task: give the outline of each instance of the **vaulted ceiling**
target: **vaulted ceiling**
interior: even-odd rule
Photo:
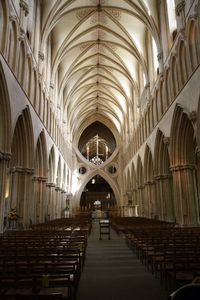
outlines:
[[[52,70],[53,68],[52,81],[58,81],[59,99],[59,105],[64,106],[64,116],[71,131],[75,134],[80,128],[86,119],[96,116],[95,117],[97,121],[101,121],[101,118],[107,119],[119,133],[123,131],[124,125],[128,113],[130,118],[134,117],[133,109],[135,100],[139,94],[141,89],[139,81],[139,69],[142,70],[142,74],[146,81],[149,82],[148,66],[148,55],[146,50],[147,42],[147,33],[151,34],[159,51],[159,34],[156,4],[157,0],[42,0],[42,47],[44,48],[49,38],[51,44]]]

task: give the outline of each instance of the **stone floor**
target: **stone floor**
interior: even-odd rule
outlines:
[[[102,240],[99,240],[99,220],[94,220],[91,234],[89,237],[86,258],[84,269],[81,278],[77,296],[77,300],[119,300],[126,299],[143,300],[168,300],[168,293],[160,284],[159,280],[154,278],[154,277],[150,272],[146,272],[144,267],[132,251],[128,248],[122,235],[117,235],[111,228],[111,240],[109,240],[107,235],[103,235]]]

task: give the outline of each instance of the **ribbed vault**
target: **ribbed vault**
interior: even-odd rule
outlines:
[[[50,79],[52,83],[58,82],[59,92],[58,106],[63,107],[65,120],[70,132],[75,136],[85,119],[97,114],[100,122],[102,116],[108,118],[121,136],[124,132],[125,126],[129,128],[128,120],[134,121],[137,117],[139,102],[139,97],[145,85],[149,83],[148,64],[148,56],[146,44],[150,36],[157,48],[157,54],[160,50],[158,23],[156,11],[156,0],[123,0],[119,1],[113,0],[64,0],[56,1],[42,0],[42,7],[43,14],[42,23],[42,41],[41,48],[43,52],[49,39],[53,46],[51,56],[53,73]]]

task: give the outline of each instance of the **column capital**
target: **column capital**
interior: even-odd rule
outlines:
[[[195,165],[191,164],[185,164],[181,165],[176,165],[170,166],[170,170],[173,172],[185,170],[193,170],[195,169]]]
[[[0,162],[2,160],[9,161],[11,158],[11,153],[8,153],[0,151]]]
[[[164,137],[163,140],[164,144],[168,146],[170,142],[170,137]]]
[[[66,194],[67,192],[67,190],[66,192],[63,188],[61,191],[61,193]]]
[[[193,13],[195,14],[191,14],[188,18],[190,20],[197,20],[198,18],[198,13]]]
[[[145,185],[154,185],[155,183],[155,181],[153,180],[147,180],[149,181],[145,181],[144,184]]]
[[[194,123],[196,122],[197,118],[197,112],[196,111],[192,111],[189,116],[191,121]]]
[[[137,189],[144,189],[144,185],[138,185]]]
[[[55,189],[57,191],[62,191],[62,188],[58,186],[56,186]]]
[[[36,171],[32,168],[30,168],[17,166],[15,167],[10,168],[11,173],[21,173],[34,174],[34,171]]]
[[[154,178],[156,180],[162,180],[171,178],[171,174],[157,174],[159,175],[155,175]]]
[[[33,179],[35,181],[39,181],[46,182],[48,178],[44,176],[34,176]]]
[[[56,185],[56,184],[51,182],[47,182],[46,185],[48,187],[55,187]]]

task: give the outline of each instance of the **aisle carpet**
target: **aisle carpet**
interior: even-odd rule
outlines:
[[[154,277],[150,272],[146,272],[144,267],[131,250],[128,248],[122,235],[118,235],[111,229],[111,240],[109,240],[107,235],[103,236],[101,241],[99,238],[99,220],[94,220],[91,233],[89,237],[85,264],[78,289],[77,300],[120,300],[124,299],[141,300],[167,300],[168,296],[168,292],[161,286],[159,280],[154,278]]]

